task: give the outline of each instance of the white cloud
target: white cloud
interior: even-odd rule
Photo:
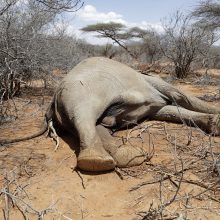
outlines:
[[[124,24],[127,22],[124,19],[123,21],[123,16],[121,14],[117,14],[117,13],[110,11],[112,12],[105,13],[97,11],[97,10],[94,6],[90,5],[86,5],[83,9],[79,10],[77,14],[79,18],[85,21],[94,22],[106,22],[104,23],[112,22],[116,22]]]
[[[164,30],[161,23],[160,22],[156,23],[152,23],[144,21],[142,21],[138,23],[136,22],[127,22],[126,25],[128,28],[137,27],[138,27],[145,30],[153,30],[159,33],[162,33]]]
[[[86,5],[83,9],[79,10],[76,16],[82,20],[91,23],[97,22],[102,22],[106,23],[111,22],[116,22],[121,23],[127,26],[128,27],[132,27],[137,26],[144,29],[154,29],[159,32],[162,32],[163,30],[161,23],[152,23],[144,21],[138,23],[130,22],[126,21],[121,14],[117,14],[116,12],[109,12],[105,13],[97,11],[97,10],[94,6],[90,5]]]
[[[162,33],[164,30],[161,23],[160,22],[156,23],[151,23],[144,21],[140,22],[142,23],[135,25],[138,26],[143,29],[152,29],[160,33]]]

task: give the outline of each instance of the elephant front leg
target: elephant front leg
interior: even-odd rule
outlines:
[[[121,139],[114,137],[111,136],[108,130],[104,127],[100,125],[99,124],[96,128],[103,143],[104,147],[109,154],[114,158],[117,167],[130,167],[139,165],[143,163],[147,158],[147,153],[142,149],[138,147],[133,146],[128,143],[124,144]]]
[[[81,123],[76,125],[80,140],[80,151],[79,155],[77,159],[77,166],[81,169],[85,171],[106,171],[111,170],[115,168],[115,161],[103,147],[103,144],[96,130],[95,126],[91,125],[87,123]]]
[[[173,106],[169,105],[160,109],[156,114],[152,116],[152,118],[157,120],[168,121],[176,123],[181,123],[185,122],[186,124],[194,126],[198,126],[201,129],[210,134],[216,135],[220,135],[220,115],[218,114],[209,114],[192,111],[186,109],[181,107]]]

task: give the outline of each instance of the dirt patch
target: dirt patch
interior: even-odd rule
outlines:
[[[55,153],[55,143],[44,135],[34,139],[0,148],[0,183],[1,195],[0,206],[2,210],[0,216],[9,215],[11,219],[39,219],[127,219],[159,219],[161,215],[166,219],[210,219],[219,219],[220,199],[218,176],[218,161],[220,137],[209,137],[197,129],[169,123],[150,121],[141,124],[138,129],[118,132],[114,135],[121,136],[134,145],[142,146],[151,156],[154,151],[153,157],[140,166],[127,169],[119,169],[115,171],[99,174],[81,172],[76,170],[76,158],[74,150],[75,143],[71,143],[72,149],[65,141],[67,137],[61,140],[60,146]],[[1,139],[17,137],[36,132],[40,127],[43,119],[43,115],[51,97],[52,92],[50,90],[41,95],[41,88],[37,87],[30,96],[30,90],[23,94],[22,98],[15,99],[17,110],[18,120],[8,124],[3,124],[0,128]],[[195,95],[200,96],[207,92],[213,92],[218,88],[214,86],[196,87],[190,84],[178,83],[178,87]],[[220,107],[219,102],[215,101],[215,105]]]

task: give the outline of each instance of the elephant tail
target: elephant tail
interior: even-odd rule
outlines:
[[[32,139],[42,135],[47,131],[48,127],[48,123],[46,119],[47,118],[45,118],[41,128],[40,130],[33,134],[24,136],[25,137],[16,138],[8,140],[9,139],[0,140],[0,146],[7,144],[8,144],[24,141]]]

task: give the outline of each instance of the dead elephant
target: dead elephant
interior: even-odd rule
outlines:
[[[114,139],[110,134],[108,129],[120,129],[139,122],[145,119],[150,119],[168,121],[178,123],[182,123],[183,119],[186,123],[196,125],[208,133],[220,135],[220,121],[219,116],[220,112],[219,108],[210,105],[194,97],[187,95],[158,77],[150,75],[142,75],[126,65],[110,59],[99,57],[93,57],[85,60],[78,64],[63,80],[56,91],[52,102],[46,114],[46,118],[55,122],[63,129],[73,134],[78,134],[80,142],[80,151],[77,163],[79,168],[88,171],[107,171],[115,168],[115,166],[122,167],[127,167],[141,164],[146,159],[141,149],[125,145],[119,148],[114,143]]]
[[[212,106],[194,97],[189,96],[157,77],[149,75],[143,75],[123,64],[106,58],[96,57],[84,60],[73,69],[64,79],[58,88],[56,92],[48,114],[66,131],[78,134],[80,141],[80,153],[78,157],[78,167],[83,170],[94,171],[99,171],[112,170],[115,166],[124,167],[141,164],[144,160],[143,152],[139,149],[132,147],[125,146],[118,148],[114,145],[114,140],[106,128],[125,128],[130,125],[135,124],[146,118],[151,119],[162,120],[180,123],[184,120],[187,123],[195,124],[206,132],[220,135],[220,129],[219,116],[220,110],[216,107]]]

